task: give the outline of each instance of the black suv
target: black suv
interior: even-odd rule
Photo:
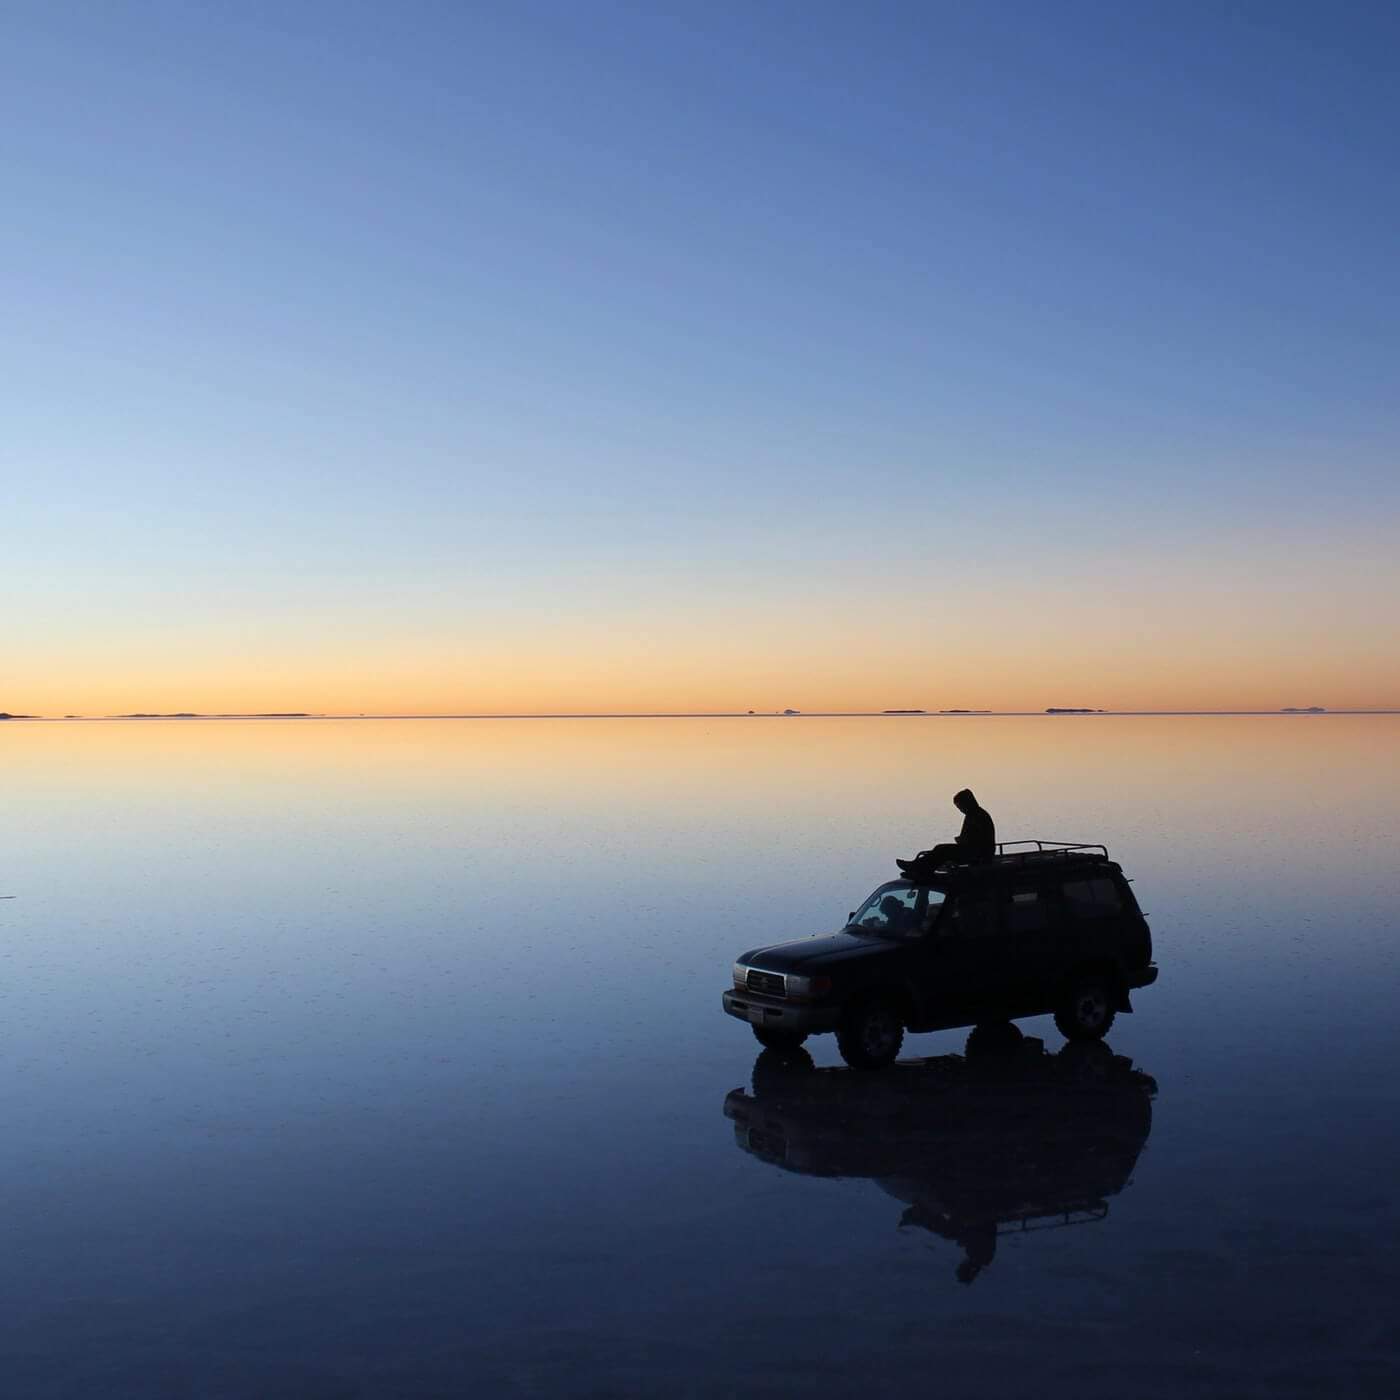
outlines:
[[[895,1060],[907,1030],[924,1032],[1052,1013],[1061,1032],[1072,1041],[1104,1037],[1118,1011],[1131,1011],[1129,991],[1156,982],[1150,931],[1121,869],[1104,847],[1025,840],[999,845],[997,855],[981,863],[941,867],[923,879],[899,879],[878,887],[839,932],[752,949],[733,965],[733,989],[723,994],[724,1011],[750,1024],[758,1041],[768,1048],[795,1049],[810,1035],[834,1030],[843,1059],[854,1068],[876,1068]]]

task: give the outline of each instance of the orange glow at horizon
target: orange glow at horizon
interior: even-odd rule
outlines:
[[[134,713],[529,714],[986,709],[1036,712],[1050,706],[1132,710],[1271,710],[1293,705],[1359,710],[1400,708],[1400,646],[1393,602],[1382,590],[1361,588],[1368,558],[1336,565],[1330,592],[1301,581],[1290,589],[1237,578],[1169,580],[1115,563],[1113,589],[1076,584],[1011,586],[933,595],[927,604],[891,588],[886,577],[861,587],[836,578],[792,598],[716,585],[703,594],[644,596],[635,588],[564,599],[551,610],[536,599],[376,610],[347,602],[216,616],[194,611],[148,622],[119,611],[14,627],[0,678],[0,710],[49,716]]]
[[[123,681],[109,675],[100,684],[48,675],[42,685],[8,685],[0,701],[3,710],[49,717],[188,712],[207,714],[289,712],[336,715],[707,713],[756,711],[877,712],[886,709],[1036,711],[1055,706],[1126,710],[1262,710],[1317,705],[1332,709],[1400,709],[1400,679],[1384,670],[1365,677],[1312,656],[1273,664],[1231,664],[1227,658],[1196,659],[1195,665],[1109,656],[1093,660],[1027,656],[1024,649],[1015,658],[973,654],[925,664],[880,664],[880,657],[848,654],[851,665],[793,664],[730,652],[709,665],[673,658],[645,669],[621,656],[574,657],[558,664],[498,659],[475,666],[385,666],[368,675],[348,666],[321,665],[273,673],[263,667],[253,676],[177,667],[143,669],[140,679]]]

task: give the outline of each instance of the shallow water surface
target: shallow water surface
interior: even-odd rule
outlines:
[[[1400,1385],[1400,1021],[1400,719],[1392,717],[1109,717],[11,724],[0,727],[0,936],[6,1248],[0,1252],[0,1338],[9,1393],[33,1397],[845,1395],[915,1386],[974,1395],[1394,1395]],[[718,1004],[737,951],[831,927],[906,854],[956,828],[948,795],[967,783],[992,810],[1001,835],[1108,841],[1150,917],[1161,978],[1111,1030],[1109,1055],[1068,1054],[1048,1017],[1030,1021],[1014,1053],[964,1058],[964,1031],[908,1038],[901,1066],[873,1078],[841,1069],[830,1036],[811,1041],[812,1067],[773,1064]]]

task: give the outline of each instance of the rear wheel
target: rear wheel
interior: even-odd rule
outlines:
[[[899,1010],[892,1000],[881,997],[861,1001],[852,1008],[837,1031],[838,1048],[845,1062],[853,1068],[862,1069],[880,1068],[892,1062],[901,1048],[904,1034],[904,1022]]]
[[[1111,1027],[1116,1015],[1116,1007],[1111,984],[1107,978],[1098,974],[1085,974],[1071,982],[1069,993],[1055,1013],[1055,1022],[1062,1034],[1070,1041],[1089,1041],[1101,1039]]]
[[[751,1027],[758,1042],[767,1049],[782,1051],[792,1051],[801,1047],[807,1037],[804,1032],[786,1031],[756,1026]]]
[[[1058,1063],[1064,1066],[1065,1077],[1077,1083],[1087,1085],[1099,1085],[1105,1083],[1114,1072],[1116,1060],[1112,1050],[1101,1040],[1091,1041],[1071,1041],[1061,1048],[1056,1058]]]

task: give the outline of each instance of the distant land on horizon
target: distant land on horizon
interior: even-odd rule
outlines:
[[[309,712],[264,712],[242,713],[210,713],[188,712],[156,713],[137,712],[126,714],[112,715],[100,717],[108,719],[280,719],[315,717]],[[71,718],[80,718],[80,716],[67,716]]]
[[[105,716],[110,720],[309,720],[312,714],[305,710],[268,710],[253,714],[200,714],[193,710],[180,710],[173,714],[110,714]]]
[[[1004,717],[1095,716],[1154,716],[1305,715],[1400,715],[1400,706],[1381,706],[1353,709],[1332,709],[1322,706],[1289,706],[1269,709],[1123,710],[1083,707],[1048,707],[1037,710],[1001,710],[962,708],[922,709],[909,707],[870,711],[801,711],[796,709],[755,711],[434,712],[430,713],[269,711],[265,712],[135,712],[89,715],[74,713],[54,715],[0,711],[0,720],[79,723],[172,720],[302,720],[525,719],[720,718],[922,718],[996,716]]]
[[[266,719],[319,718],[336,717],[303,712],[214,713],[185,712],[136,712],[123,714],[89,716],[70,712],[60,717],[64,720],[93,721],[98,720],[206,719]],[[36,714],[19,714],[0,712],[0,721],[21,719],[40,720],[48,717]]]

